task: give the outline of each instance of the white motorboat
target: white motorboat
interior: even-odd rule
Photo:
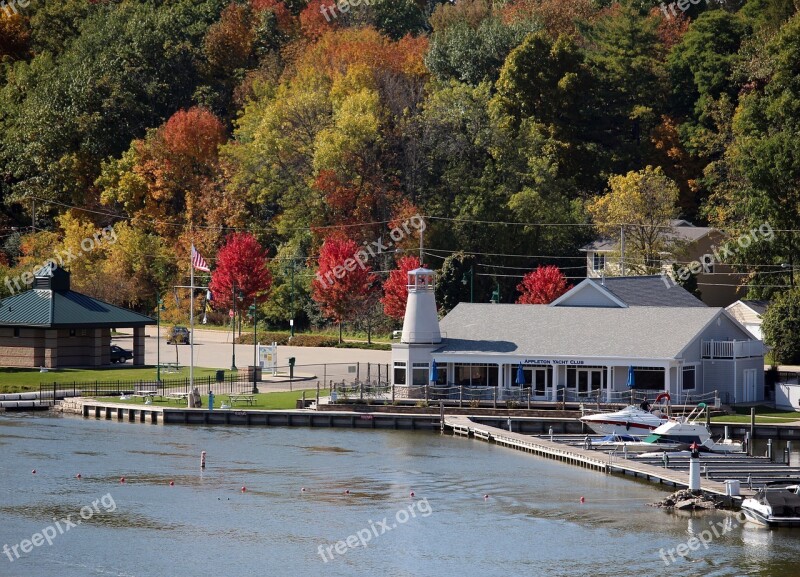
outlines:
[[[752,497],[745,499],[742,503],[741,508],[747,520],[756,524],[771,527],[800,527],[800,487],[796,485],[781,488],[769,487],[762,488]]]
[[[644,436],[649,434],[669,420],[667,414],[658,409],[652,411],[644,409],[649,405],[645,402],[638,407],[632,405],[611,413],[600,413],[584,416],[580,419],[596,433],[606,435],[619,435]],[[657,397],[656,402],[663,400],[669,400],[669,394],[662,394]]]
[[[657,428],[649,435],[642,439],[643,442],[655,444],[666,444],[671,446],[680,445],[686,447],[696,442],[701,451],[709,451],[717,453],[725,453],[742,452],[743,444],[726,438],[719,442],[714,441],[707,426],[700,420],[707,408],[706,403],[701,403],[686,417],[672,418]]]
[[[620,451],[624,453],[631,453],[652,452],[655,448],[653,444],[645,441],[640,437],[636,437],[631,435],[612,434],[598,439],[592,439],[587,436],[583,444],[584,448],[588,449]],[[671,448],[678,449],[684,447],[675,443],[674,447],[668,447],[664,446],[662,450]]]

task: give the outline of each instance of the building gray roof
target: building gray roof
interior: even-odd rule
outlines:
[[[763,316],[771,302],[767,300],[741,300],[741,302],[752,310],[760,316]]]
[[[694,242],[707,235],[715,229],[711,227],[701,227],[695,226],[688,221],[681,219],[675,219],[670,221],[670,228],[663,233],[667,238],[674,239],[685,242]],[[580,250],[584,251],[603,252],[609,252],[617,250],[616,243],[610,239],[600,238],[582,247]]]
[[[593,279],[629,306],[655,306],[678,307],[707,307],[706,304],[679,285],[675,284],[670,278],[666,279],[660,275],[608,277],[601,281]]]
[[[595,308],[591,307],[552,307],[547,305],[489,304],[459,303],[440,323],[442,334],[447,336],[434,354],[480,354],[517,355],[529,357],[603,357],[665,359],[678,358],[682,350],[699,336],[703,329],[719,315],[725,314],[722,308],[700,307],[683,308],[669,307]]]

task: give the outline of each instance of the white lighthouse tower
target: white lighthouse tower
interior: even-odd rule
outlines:
[[[425,385],[429,383],[431,356],[431,352],[440,347],[442,342],[435,300],[435,274],[431,269],[419,268],[408,272],[407,287],[408,295],[402,333],[400,343],[392,344],[392,358],[393,364],[392,385]]]

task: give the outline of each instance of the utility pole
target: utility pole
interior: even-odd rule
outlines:
[[[235,330],[236,304],[236,298],[235,279],[232,284],[232,312],[231,319],[232,341],[232,356],[231,371],[237,371],[235,360],[235,337],[236,339]]]
[[[620,248],[621,253],[620,258],[621,276],[625,276],[626,272],[625,263],[625,228],[624,226],[621,227]]]

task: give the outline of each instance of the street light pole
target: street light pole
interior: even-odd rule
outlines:
[[[231,371],[237,371],[235,360],[235,328],[236,306],[236,297],[235,299],[236,292],[235,285],[235,281],[233,281],[232,286],[232,314],[231,318],[232,340],[232,356]]]
[[[258,354],[257,335],[257,316],[256,297],[254,296],[252,308],[253,313],[254,331],[254,353],[253,376],[253,385],[252,394],[258,394],[257,381]]]
[[[160,384],[161,383],[160,374],[160,367],[161,369],[160,360],[160,312],[163,306],[163,302],[158,291],[156,292],[157,302],[157,383]]]
[[[292,261],[291,268],[291,307],[290,311],[291,315],[290,324],[290,337],[294,337],[294,267],[294,261]]]
[[[472,265],[469,271],[470,295],[470,303],[474,303],[474,269]],[[466,277],[468,273],[464,273],[462,277],[462,284],[466,285],[467,281]]]

